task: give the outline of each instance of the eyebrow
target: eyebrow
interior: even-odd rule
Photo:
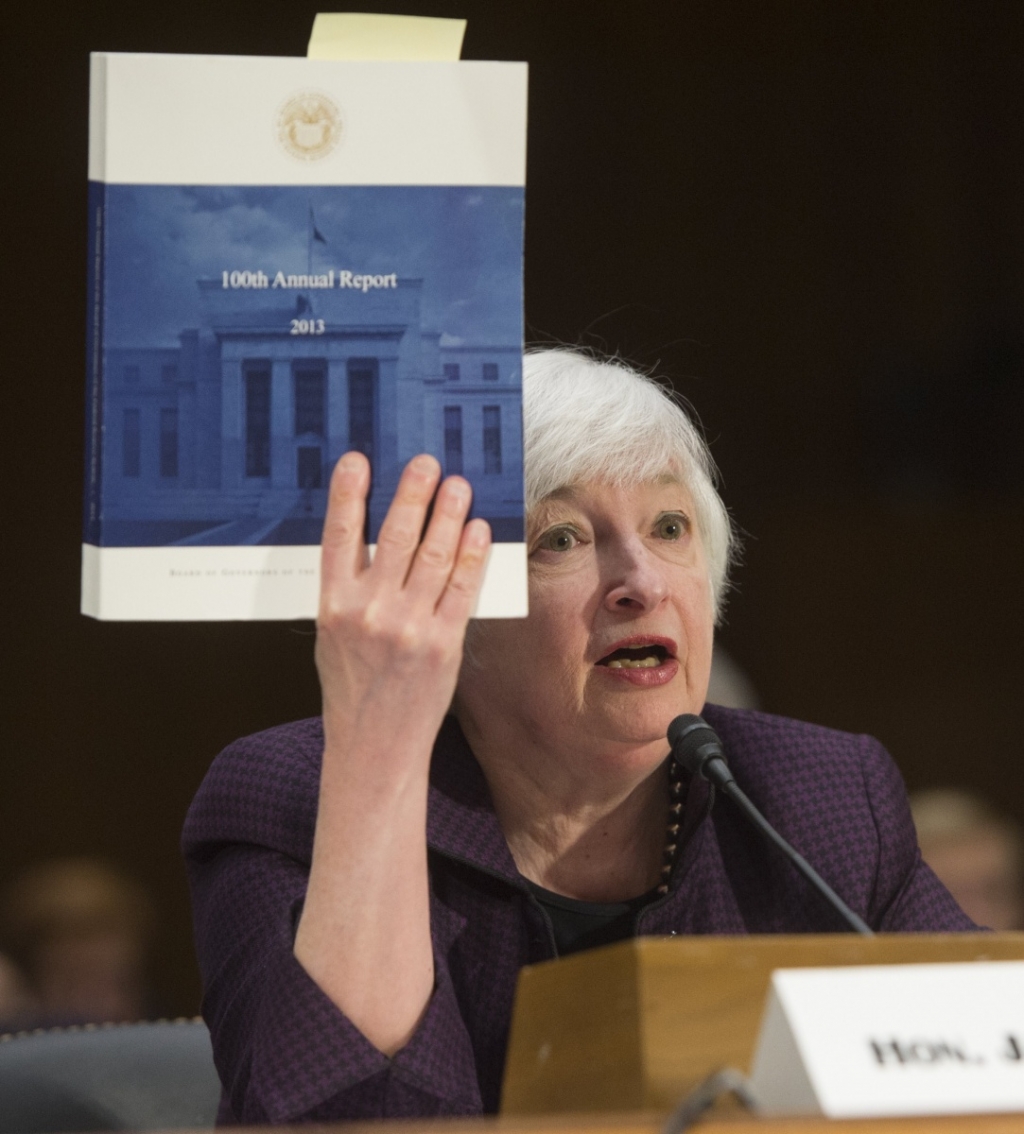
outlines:
[[[535,504],[533,508],[540,508],[546,501],[565,500],[572,501],[578,496],[578,485],[568,484],[555,489],[548,493]],[[680,475],[670,472],[665,472],[642,483],[648,483],[658,485],[676,485],[690,491],[688,486]]]

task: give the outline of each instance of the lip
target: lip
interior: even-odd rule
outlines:
[[[651,645],[661,646],[668,655],[665,665],[669,662],[676,660],[678,651],[677,643],[671,638],[655,635],[636,634],[616,641],[603,649],[594,665],[598,665],[601,659],[620,649]],[[625,671],[613,671],[612,673]],[[602,666],[598,668],[607,669]]]
[[[667,684],[675,678],[680,669],[680,664],[675,657],[669,657],[660,666],[648,668],[632,668],[610,669],[605,666],[597,666],[593,668],[607,680],[626,683],[635,687],[650,688]],[[652,639],[643,639],[641,644],[650,643]]]

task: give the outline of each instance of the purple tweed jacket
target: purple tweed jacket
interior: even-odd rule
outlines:
[[[470,1115],[497,1110],[516,979],[520,966],[555,956],[551,926],[519,875],[495,816],[484,777],[455,720],[448,719],[434,748],[428,813],[436,990],[408,1046],[389,1059],[366,1040],[307,975],[292,954],[294,930],[303,901],[314,833],[322,742],[321,722],[311,718],[232,743],[214,762],[188,813],[183,839],[193,898],[196,941],[205,989],[203,1006],[224,1091],[221,1120],[257,1123],[436,1115]],[[875,929],[885,931],[958,931],[974,927],[920,858],[902,781],[890,757],[877,741],[773,716],[708,706],[703,715],[721,736],[736,778],[769,819]],[[824,932],[842,928],[800,876],[721,797],[710,812],[707,784],[694,780],[687,789],[682,840],[668,895],[645,908],[638,917],[637,934],[723,934]]]

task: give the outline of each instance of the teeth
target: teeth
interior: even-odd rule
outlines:
[[[607,668],[650,668],[657,667],[660,663],[660,659],[656,656],[652,655],[641,659],[634,659],[626,658],[614,659],[607,663]]]

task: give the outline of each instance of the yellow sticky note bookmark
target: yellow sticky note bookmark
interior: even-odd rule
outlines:
[[[318,13],[315,18],[307,52],[308,58],[325,60],[402,61],[459,61],[467,21],[463,19],[353,13]]]

